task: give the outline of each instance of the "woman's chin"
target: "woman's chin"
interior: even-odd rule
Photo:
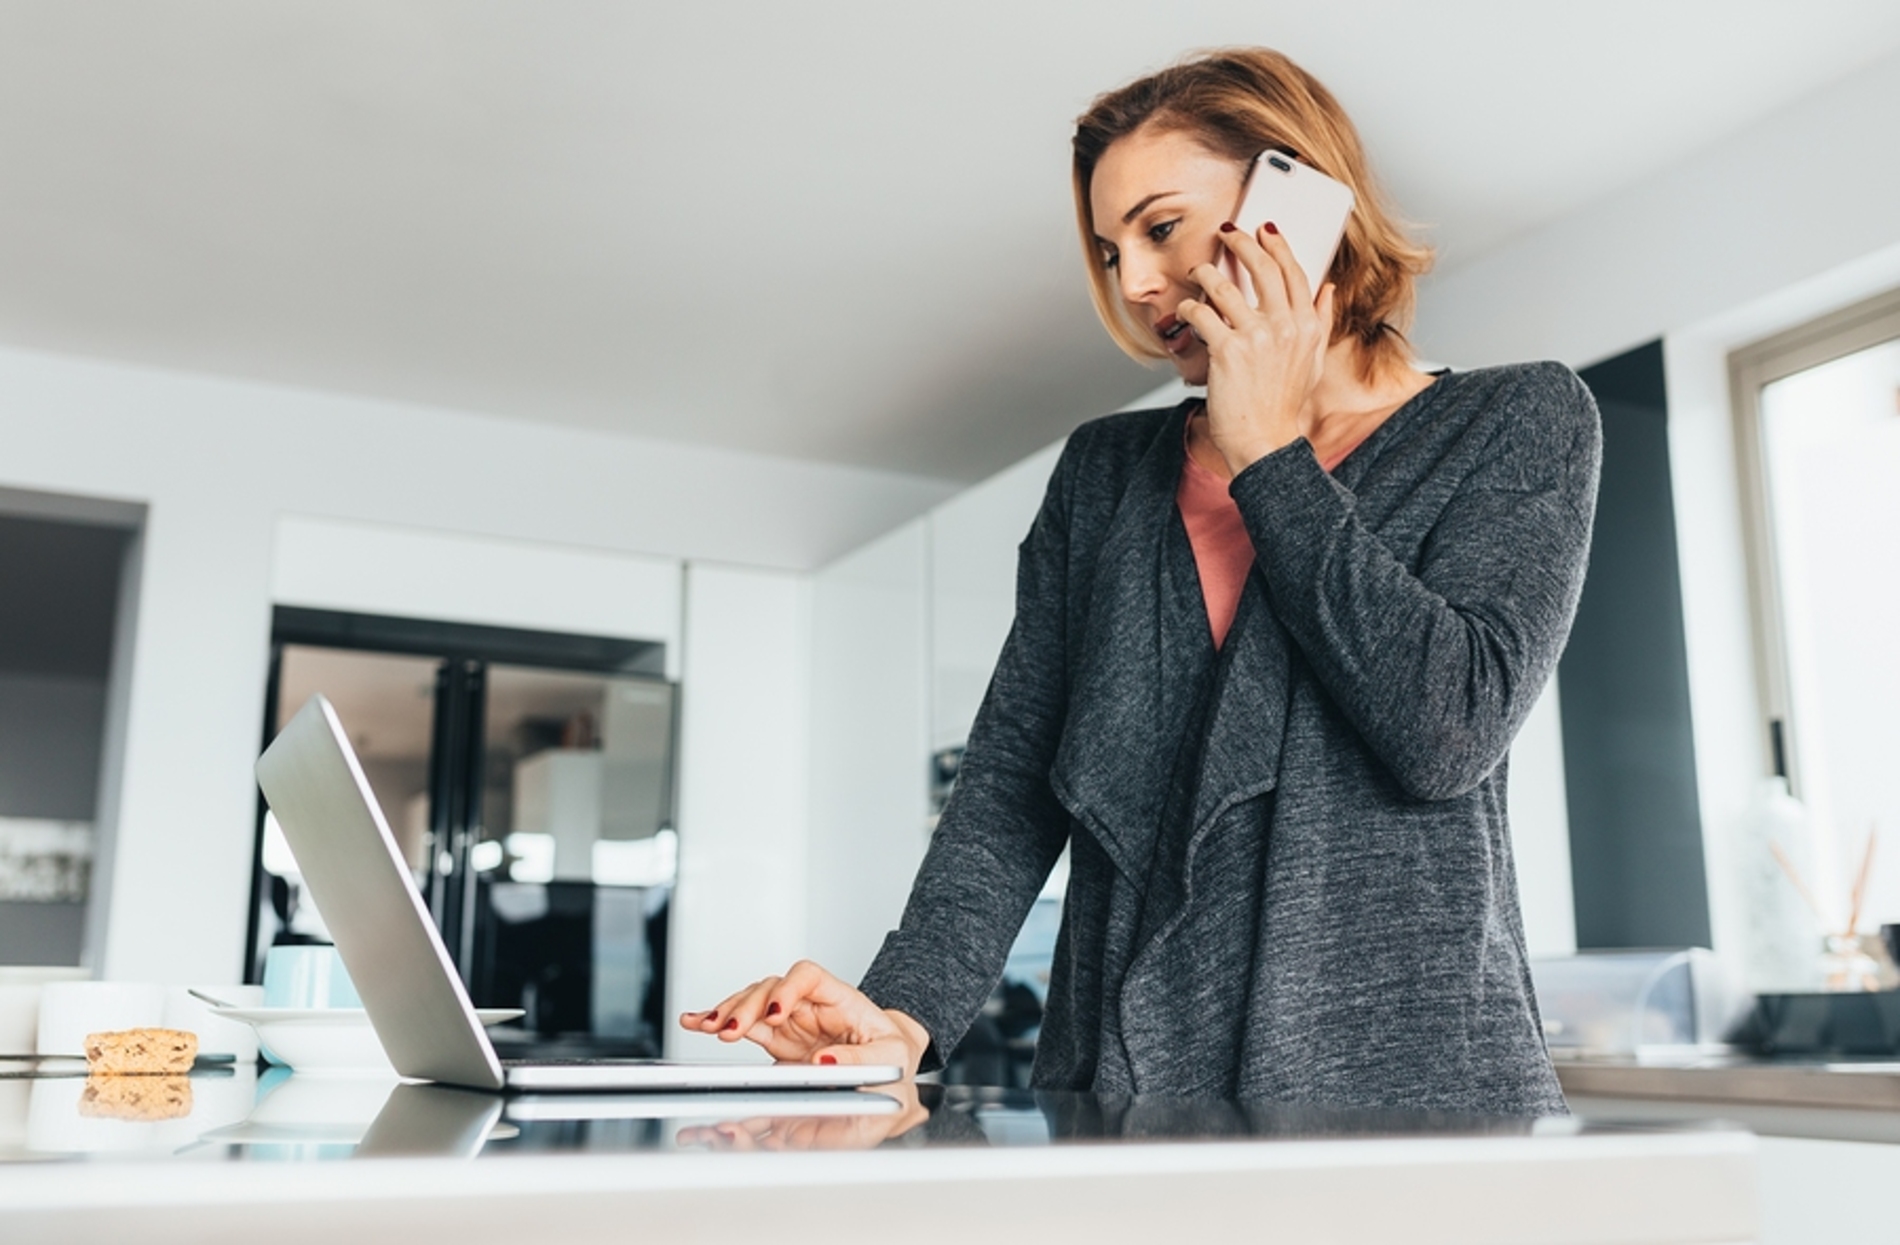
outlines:
[[[1208,373],[1208,358],[1203,350],[1190,350],[1182,355],[1172,356],[1171,361],[1181,382],[1191,386],[1206,386]]]

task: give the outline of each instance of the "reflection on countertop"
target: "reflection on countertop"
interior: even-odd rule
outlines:
[[[1367,1111],[1268,1102],[1140,1098],[909,1083],[857,1091],[670,1094],[547,1094],[510,1097],[378,1078],[316,1078],[274,1069],[260,1077],[247,1070],[193,1074],[187,1094],[167,1097],[172,1109],[149,1117],[98,1110],[99,1092],[81,1075],[0,1078],[0,1160],[93,1159],[311,1161],[389,1156],[500,1157],[515,1154],[648,1154],[674,1151],[907,1148],[1401,1138],[1574,1137],[1623,1130],[1623,1125],[1584,1118],[1498,1119],[1431,1112]]]

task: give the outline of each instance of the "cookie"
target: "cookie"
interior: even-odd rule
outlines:
[[[197,1055],[198,1041],[196,1035],[188,1031],[154,1028],[142,1028],[123,1031],[88,1034],[85,1041],[85,1052],[89,1072],[124,1075],[184,1074],[190,1071]]]

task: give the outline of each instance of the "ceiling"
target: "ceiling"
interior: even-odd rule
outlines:
[[[1198,46],[1257,41],[1283,47],[1328,82],[1355,116],[1394,196],[1455,266],[1643,176],[1900,47],[1900,5],[1890,0],[1622,0],[1532,4],[1517,0],[1263,0],[788,4],[764,0],[686,6],[583,0],[271,0],[0,0],[0,343],[946,478],[980,478],[1159,381],[1115,353],[1093,321],[1081,277],[1066,185],[1068,126],[1093,94]]]

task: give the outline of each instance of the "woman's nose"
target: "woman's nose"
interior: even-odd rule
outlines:
[[[1123,299],[1131,304],[1149,301],[1166,289],[1167,282],[1158,265],[1151,261],[1124,253],[1120,260],[1119,272]]]

